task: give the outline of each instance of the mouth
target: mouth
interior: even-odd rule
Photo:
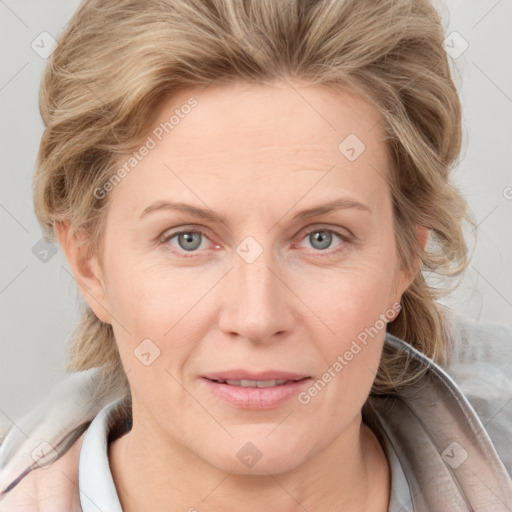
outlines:
[[[271,378],[265,377],[264,379],[222,378],[203,377],[201,380],[212,395],[221,401],[237,408],[256,410],[262,410],[276,408],[287,403],[307,386],[312,379],[311,377],[294,375],[292,378]]]
[[[232,386],[259,388],[267,388],[276,386],[280,386],[288,384],[297,382],[308,378],[310,377],[297,377],[299,378],[289,380],[285,379],[259,380],[251,380],[243,379],[237,380],[225,379],[207,379],[215,382]]]

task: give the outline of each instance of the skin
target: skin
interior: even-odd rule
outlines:
[[[201,375],[230,368],[287,370],[320,378],[365,328],[371,326],[398,301],[414,277],[415,270],[400,268],[395,245],[391,197],[386,177],[389,173],[387,150],[377,111],[360,96],[305,83],[277,81],[263,86],[240,83],[187,90],[162,105],[155,127],[193,96],[199,103],[108,195],[109,204],[101,255],[84,257],[68,224],[59,225],[58,235],[83,294],[100,320],[112,324],[122,361],[132,389],[133,430],[110,445],[110,464],[123,510],[274,511],[388,510],[390,470],[383,451],[371,430],[362,423],[361,412],[376,373],[385,336],[385,327],[306,405],[295,399],[267,411],[243,410],[220,400],[206,390]],[[184,202],[225,215],[228,224],[216,223],[175,210],[161,209],[139,219],[142,211],[159,200]],[[370,210],[347,208],[309,218],[292,220],[296,212],[342,197],[368,205]],[[350,133],[364,142],[365,150],[351,162],[337,148]],[[180,236],[161,241],[162,237],[183,229],[202,231],[200,247],[188,252]],[[133,353],[142,340],[150,338],[161,354],[147,367]],[[247,236],[252,236],[263,251],[251,264],[238,255],[237,248]],[[263,454],[251,469],[242,464],[236,453],[249,441]],[[323,249],[312,235],[317,230],[337,230],[345,240],[332,233],[331,244]]]

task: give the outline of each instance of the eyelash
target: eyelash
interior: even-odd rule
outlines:
[[[353,242],[352,241],[351,237],[336,230],[324,228],[316,228],[307,232],[302,236],[300,237],[300,241],[306,238],[310,235],[316,232],[324,232],[333,234],[339,237],[343,243],[341,243],[339,248],[330,251],[327,249],[323,251],[312,249],[316,252],[315,257],[323,258],[336,255],[346,250],[345,244]],[[204,232],[196,229],[180,229],[182,230],[172,232],[168,234],[163,234],[159,239],[160,244],[165,247],[165,249],[184,258],[189,258],[196,257],[198,253],[198,250],[190,252],[190,255],[186,255],[186,251],[171,248],[167,243],[178,235],[186,233],[189,234],[198,234],[202,235],[206,238],[208,238]]]

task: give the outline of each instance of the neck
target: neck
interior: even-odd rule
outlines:
[[[205,512],[222,510],[228,512],[242,509],[246,511],[289,512],[308,510],[326,512],[330,510],[384,512],[388,510],[390,480],[388,464],[384,452],[373,432],[363,423],[360,414],[339,437],[328,447],[292,470],[282,473],[255,475],[228,473],[210,464],[156,428],[134,420],[132,431],[111,443],[109,453],[111,470],[122,507],[125,512],[134,512],[140,510]]]

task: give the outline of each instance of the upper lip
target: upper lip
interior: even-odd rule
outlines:
[[[296,380],[310,377],[308,375],[290,372],[275,370],[269,370],[258,372],[240,369],[235,369],[210,373],[203,375],[203,377],[212,380],[244,380],[259,381],[282,380]]]

